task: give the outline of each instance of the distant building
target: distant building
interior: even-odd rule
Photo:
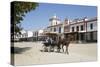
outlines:
[[[38,31],[38,40],[40,41],[44,41],[46,36],[44,33],[44,31],[46,30],[42,29]]]
[[[49,19],[50,23],[50,26],[56,25],[61,23],[60,19],[55,15]]]
[[[33,31],[33,41],[37,41],[38,39],[38,31]]]
[[[40,41],[44,39],[44,30],[40,29],[41,30],[34,31],[33,34],[33,39],[36,41],[40,40],[38,41]]]
[[[15,40],[17,38],[18,41],[32,41],[33,39],[33,33],[31,31],[27,31],[23,30],[19,32],[21,32],[21,34],[15,35]]]
[[[61,34],[61,37],[66,37],[66,39],[68,35],[71,35],[73,38],[73,43],[74,41],[77,42],[97,42],[97,17],[91,18],[89,18],[89,19],[85,17],[85,18],[80,19],[76,19],[72,21],[71,21],[66,18],[63,22],[59,21],[61,20],[56,17],[58,16],[52,16],[54,17],[50,18],[50,24],[52,24],[47,27],[47,31],[45,32],[52,33]]]
[[[83,17],[85,18],[78,19],[70,20],[67,18],[66,17],[64,21],[62,21],[55,15],[49,19],[49,26],[48,26],[44,29],[42,29],[34,31],[27,31],[23,30],[22,29],[21,34],[18,34],[13,37],[18,40],[19,40],[19,39],[23,41],[39,41],[37,40],[41,41],[45,40],[48,35],[46,34],[52,33],[53,40],[54,39],[58,38],[57,37],[57,35],[59,35],[64,38],[65,37],[66,39],[68,35],[71,35],[73,37],[72,42],[80,42],[78,43],[85,42],[97,42],[97,17],[89,18]]]
[[[86,18],[82,19],[79,21],[74,22],[70,22],[69,26],[68,24],[69,28],[65,28],[65,29],[69,29],[69,32],[63,32],[67,35],[66,36],[69,34],[73,34],[72,35],[74,39],[74,41],[81,42],[96,42],[97,40],[97,18],[96,17],[88,19]],[[66,25],[65,24],[65,26],[66,26]]]

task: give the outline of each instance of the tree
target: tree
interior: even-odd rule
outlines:
[[[19,31],[23,29],[21,28],[20,24],[23,19],[24,16],[25,18],[25,14],[31,11],[31,10],[35,10],[38,5],[38,3],[32,2],[25,2],[17,1],[13,1],[15,2],[11,2],[11,36],[14,36],[14,34],[19,33],[21,32]]]

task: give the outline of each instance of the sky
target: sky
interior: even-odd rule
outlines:
[[[97,15],[97,7],[95,6],[89,6],[75,5],[61,4],[57,4],[43,3],[39,3],[39,5],[36,9],[31,11],[26,14],[26,16],[25,16],[23,21],[20,22],[22,22],[21,25],[24,30],[29,30],[33,31],[45,28],[46,27],[50,24],[49,19],[55,15],[55,13],[57,17],[62,21],[64,21],[65,18],[67,18],[71,20],[75,19],[76,18],[81,18],[86,17],[90,18],[98,16]]]

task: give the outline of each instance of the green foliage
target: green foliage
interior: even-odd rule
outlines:
[[[21,32],[19,31],[23,28],[19,27],[21,26],[17,24],[20,24],[23,19],[24,16],[25,18],[25,14],[31,11],[31,10],[35,10],[38,5],[38,3],[30,2],[23,2],[19,1],[15,1],[11,3],[11,33],[16,33]]]

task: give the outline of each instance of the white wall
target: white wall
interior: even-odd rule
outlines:
[[[43,32],[43,30],[39,30],[38,32],[38,36],[42,36]]]
[[[97,21],[92,21],[94,22],[88,22],[87,25],[87,29],[88,33],[90,31],[97,31]],[[93,29],[90,29],[90,24],[93,23]]]
[[[87,32],[93,31],[97,31],[97,21],[92,21],[94,22],[87,22]],[[81,27],[80,27],[82,24],[86,29],[86,26],[84,26],[84,23],[78,23],[80,24],[70,25],[70,32],[72,32],[72,27],[74,27],[74,31],[76,32],[76,26],[79,26],[79,33],[80,32],[85,32],[86,30],[81,31]],[[90,24],[93,23],[93,29],[90,28]]]
[[[85,26],[84,25],[84,23],[80,23],[78,24],[70,25],[70,32],[72,32],[72,27],[74,27],[74,32],[76,32],[76,27],[79,26],[79,32],[82,32],[86,30],[81,31],[81,25]]]
[[[28,31],[26,34],[28,33],[28,37],[33,37],[33,32],[32,31]]]

